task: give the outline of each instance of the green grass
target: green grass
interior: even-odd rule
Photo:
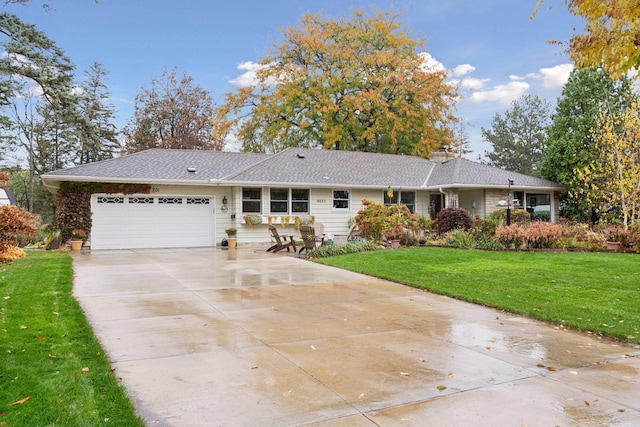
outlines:
[[[441,248],[412,248],[361,253],[317,259],[316,262],[334,266],[405,284],[437,293],[582,330],[590,331],[636,343],[640,342],[640,254],[523,252],[482,251]]]
[[[34,251],[27,258],[17,260],[11,265],[0,265],[0,426],[144,426],[143,421],[135,415],[133,405],[115,376],[105,355],[72,294],[72,275],[71,258],[68,253]]]

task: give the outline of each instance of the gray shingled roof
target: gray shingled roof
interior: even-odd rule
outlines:
[[[255,165],[227,178],[228,180],[244,183],[265,183],[300,184],[317,186],[386,187],[390,185],[395,188],[419,188],[423,186],[428,175],[435,163],[418,157],[383,154],[314,149],[289,148],[273,155],[270,159]]]
[[[342,187],[365,187],[419,189],[434,189],[446,187],[506,187],[508,179],[515,179],[515,187],[532,187],[562,189],[558,184],[545,180],[511,172],[463,159],[455,159],[439,163],[411,156],[297,148],[290,148],[275,154],[234,153],[217,151],[152,149],[130,155],[52,172],[42,176],[46,183],[58,181],[136,182],[147,183],[163,182],[182,183],[205,183],[214,180],[219,184],[236,185],[291,185]],[[195,168],[195,173],[189,172],[187,168]]]
[[[179,150],[152,149],[125,156],[51,172],[45,175],[45,179],[50,176],[54,180],[58,177],[99,178],[109,181],[118,180],[128,180],[132,182],[143,181],[207,181],[213,179],[220,180],[241,170],[258,163],[270,157],[264,154],[243,153],[195,150]],[[195,168],[195,173],[189,172],[186,168]]]
[[[436,166],[428,182],[428,187],[471,187],[475,186],[479,187],[502,186],[507,185],[508,179],[514,180],[514,186],[550,188],[561,189],[560,185],[551,181],[522,174],[508,171],[498,168],[460,158],[456,158],[436,165]]]

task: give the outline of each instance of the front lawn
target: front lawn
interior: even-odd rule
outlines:
[[[314,261],[405,284],[430,291],[579,329],[640,343],[640,255],[572,252],[555,253],[547,252],[510,252],[469,250],[442,248],[410,248],[405,249],[368,252],[318,259]]]
[[[15,260],[12,265],[0,265],[0,426],[144,426],[143,421],[135,415],[133,405],[111,370],[110,364],[95,337],[72,293],[72,275],[71,258],[68,253],[33,251],[27,258]]]

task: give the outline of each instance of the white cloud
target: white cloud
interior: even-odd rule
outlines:
[[[451,71],[453,76],[462,76],[468,74],[476,69],[477,68],[469,64],[462,64],[453,68]]]
[[[474,92],[471,96],[471,101],[475,103],[490,102],[498,102],[503,105],[508,105],[520,97],[529,89],[530,85],[523,81],[513,81],[505,85],[499,85],[490,90]]]
[[[491,80],[487,78],[481,79],[469,77],[468,77],[464,79],[463,79],[460,85],[461,85],[462,88],[470,90],[476,90],[480,89],[486,85],[484,84]]]
[[[554,67],[548,68],[544,68],[540,69],[540,73],[542,77],[543,82],[543,86],[545,90],[556,90],[561,88],[565,85],[569,78],[570,74],[574,68],[572,64],[561,64]]]
[[[425,52],[421,52],[417,54],[422,57],[423,63],[421,67],[422,71],[427,72],[442,72],[446,70],[442,63],[433,58],[429,53]]]
[[[244,69],[244,73],[234,79],[230,80],[229,83],[241,87],[246,87],[251,86],[257,84],[256,72],[265,66],[261,64],[251,61],[247,61],[242,63],[238,64],[237,69],[242,71]]]

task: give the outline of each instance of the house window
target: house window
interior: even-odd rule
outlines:
[[[270,214],[283,214],[285,215],[290,213],[295,214],[309,213],[309,197],[310,193],[309,189],[299,189],[273,188],[270,191]]]
[[[262,193],[261,188],[242,188],[242,213],[261,213],[261,195]]]
[[[390,198],[389,192],[385,190],[384,195],[384,205],[388,206],[393,204],[406,205],[411,213],[415,213],[416,196],[416,192],[406,191],[394,191],[392,196]]]
[[[270,191],[270,212],[273,214],[289,214],[288,206],[288,202],[289,190],[280,188],[272,188]]]
[[[349,190],[333,190],[333,209],[348,210],[349,208]]]
[[[309,213],[309,189],[291,189],[291,197],[292,201],[291,208],[292,213],[296,214],[305,213]]]
[[[539,194],[527,193],[525,201],[526,201],[526,209],[530,214],[532,220],[541,221],[551,221],[551,200],[549,194]]]

